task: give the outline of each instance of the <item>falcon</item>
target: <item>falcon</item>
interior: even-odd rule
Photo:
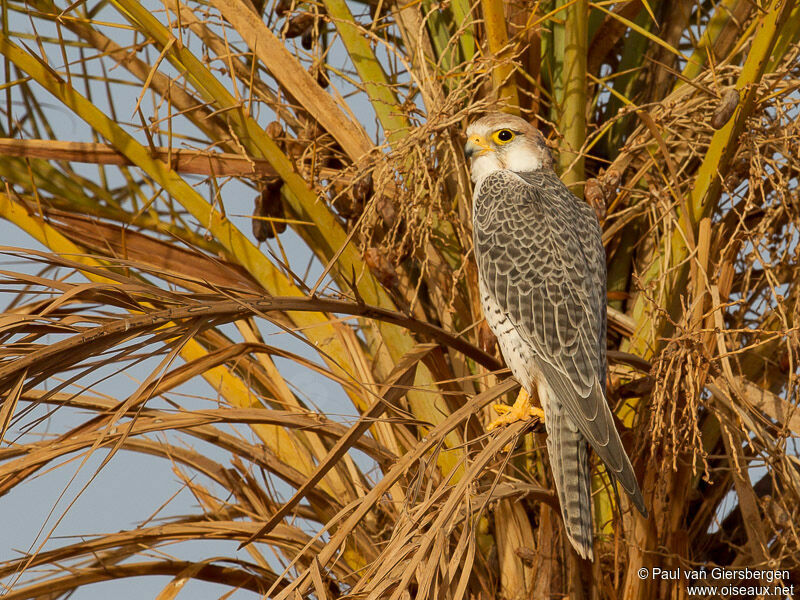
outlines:
[[[640,488],[617,431],[605,396],[606,368],[606,264],[600,229],[593,208],[573,195],[554,172],[552,158],[540,132],[521,117],[494,112],[469,125],[465,153],[471,162],[471,177],[474,183],[473,208],[474,247],[483,312],[506,362],[523,389],[513,406],[497,405],[494,409],[502,415],[489,428],[536,416],[544,421],[547,433],[547,448],[567,537],[580,556],[593,561],[591,485],[588,446],[592,446],[613,479],[619,482],[642,515],[647,514]],[[531,405],[530,398],[535,391],[543,409]]]

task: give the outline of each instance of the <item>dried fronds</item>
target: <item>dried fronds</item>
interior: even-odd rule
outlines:
[[[80,489],[53,483],[39,500],[55,520],[31,523],[21,553],[0,555],[0,577],[8,598],[65,597],[81,586],[145,576],[169,576],[160,597],[172,598],[198,581],[274,598],[686,598],[680,583],[638,577],[641,568],[749,567],[789,570],[776,583],[800,586],[798,412],[800,320],[800,10],[795,2],[556,2],[272,2],[235,0],[95,3],[4,2],[0,28],[0,218],[27,237],[2,247],[0,338],[0,496],[13,515],[29,481],[90,480]],[[487,435],[488,404],[515,391],[482,320],[472,251],[471,188],[461,147],[467,121],[495,108],[520,113],[545,133],[566,181],[593,205],[603,226],[609,273],[609,395],[652,516],[638,520],[598,467],[595,480],[596,568],[579,564],[564,543],[540,428],[532,433],[522,424]],[[104,532],[67,530],[64,505],[89,497],[126,454],[164,467],[176,488],[140,489],[155,513],[121,500],[110,511],[119,522]]]

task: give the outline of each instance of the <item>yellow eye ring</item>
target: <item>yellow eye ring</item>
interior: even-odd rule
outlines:
[[[515,138],[515,133],[509,129],[500,129],[492,134],[492,139],[497,145],[501,145],[505,144],[509,142]]]

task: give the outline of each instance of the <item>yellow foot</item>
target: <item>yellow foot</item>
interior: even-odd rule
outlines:
[[[495,404],[493,408],[500,416],[489,424],[487,430],[490,431],[498,427],[510,424],[520,420],[527,420],[531,418],[537,418],[540,422],[544,422],[544,413],[542,409],[531,405],[528,393],[523,388],[520,392],[513,406],[509,406],[504,404]]]

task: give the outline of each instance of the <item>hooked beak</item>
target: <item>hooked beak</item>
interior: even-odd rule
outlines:
[[[466,142],[464,150],[466,158],[469,159],[475,156],[482,156],[485,154],[494,150],[482,136],[476,134],[469,137],[468,141]]]

